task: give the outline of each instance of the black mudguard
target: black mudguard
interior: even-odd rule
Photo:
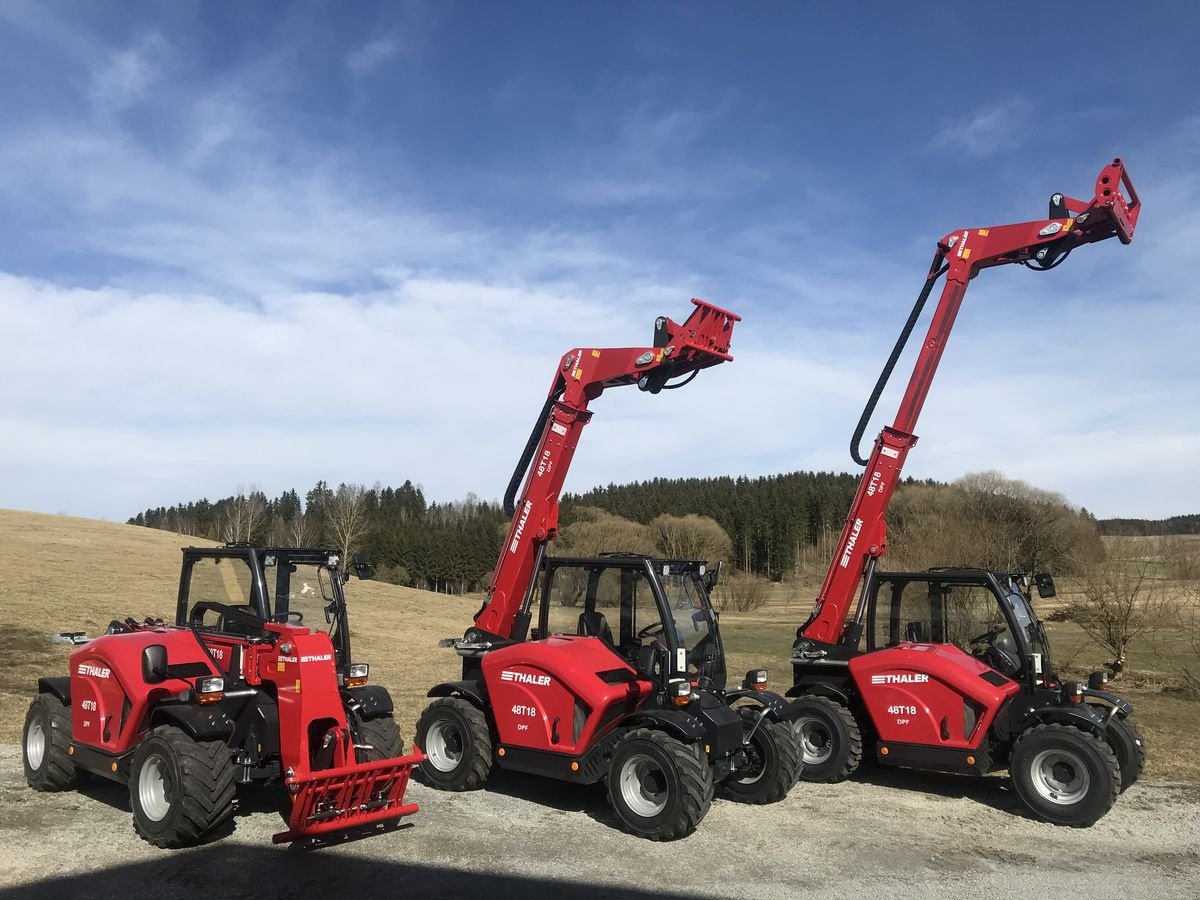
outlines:
[[[1108,706],[1116,708],[1119,714],[1123,716],[1128,716],[1132,714],[1134,708],[1128,702],[1116,695],[1110,692],[1092,689],[1083,689],[1083,695],[1085,699],[1094,698]]]
[[[809,684],[795,685],[786,692],[787,698],[798,698],[808,696],[819,696],[827,698],[848,707],[850,703],[850,698],[848,693],[839,687],[828,683]]]
[[[626,720],[626,724],[633,726],[645,726],[659,729],[683,741],[690,743],[702,740],[705,736],[704,722],[698,717],[682,710],[656,708],[639,711]]]
[[[469,700],[481,709],[487,710],[488,702],[486,686],[483,681],[470,680],[454,681],[437,684],[427,692],[427,697],[447,697],[455,695],[460,695]]]
[[[38,679],[38,692],[51,694],[57,698],[65,705],[69,705],[71,697],[70,692],[70,677],[64,676],[60,677],[43,677]]]
[[[783,721],[791,718],[791,708],[793,704],[782,696],[774,692],[762,690],[747,690],[728,691],[725,697],[727,704],[732,705],[735,701],[743,699],[755,701],[759,707],[764,707],[768,710],[767,717],[769,721]]]
[[[1035,724],[1064,724],[1076,727],[1102,738],[1107,722],[1107,711],[1103,711],[1095,705],[1083,703],[1077,703],[1068,705],[1057,705],[1045,706],[1035,710],[1026,718],[1024,728],[1028,728]]]
[[[357,687],[343,688],[341,692],[343,701],[349,710],[355,713],[361,720],[366,721],[383,717],[392,714],[394,708],[392,699],[386,688],[381,685],[370,684]]]
[[[161,706],[153,712],[151,718],[151,726],[172,725],[178,727],[195,740],[217,740],[228,741],[234,732],[234,722],[219,709],[214,706],[184,705]]]

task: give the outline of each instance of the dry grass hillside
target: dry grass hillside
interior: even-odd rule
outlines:
[[[79,518],[0,510],[0,637],[7,656],[0,670],[0,743],[16,742],[39,674],[65,674],[69,645],[50,643],[50,636],[64,630],[85,630],[92,635],[100,633],[112,618],[153,614],[173,619],[181,546],[206,542],[156,530]],[[478,597],[455,597],[380,583],[352,581],[347,585],[354,659],[371,663],[373,678],[391,690],[403,735],[410,739],[429,685],[458,676],[460,660],[452,651],[436,647],[438,639],[462,634],[479,604]],[[1155,752],[1160,748],[1192,746],[1200,735],[1200,703],[1175,688],[1173,675],[1181,656],[1193,651],[1181,630],[1140,639],[1130,656],[1135,670],[1115,686],[1133,702],[1150,747],[1149,772],[1200,781],[1200,764],[1192,755]],[[763,664],[771,668],[773,687],[783,689],[790,681],[788,662],[795,626],[807,617],[819,585],[816,581],[773,586],[767,605],[751,613],[722,613],[722,631],[732,675]],[[1107,656],[1086,641],[1079,628],[1067,621],[1047,624],[1056,660],[1073,674],[1099,668]]]

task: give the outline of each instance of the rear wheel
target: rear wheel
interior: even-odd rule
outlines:
[[[356,728],[355,760],[360,763],[377,761],[402,756],[404,752],[404,746],[399,729],[393,718],[387,716],[362,722]]]
[[[1138,779],[1144,766],[1146,750],[1144,740],[1138,728],[1129,718],[1118,714],[1111,719],[1106,729],[1106,741],[1116,757],[1119,766],[1121,778],[1120,790],[1122,793]]]
[[[492,767],[492,741],[485,714],[468,701],[457,697],[447,697],[436,700],[425,709],[418,722],[415,740],[427,756],[420,766],[421,773],[431,785],[443,790],[461,791],[478,789],[486,780]]]
[[[161,726],[150,731],[135,751],[131,762],[129,788],[135,829],[142,838],[155,846],[170,848],[192,846],[232,815],[235,791],[233,767],[228,746],[223,741],[196,741],[175,726]]]
[[[782,800],[799,779],[803,767],[801,749],[789,723],[765,721],[755,731],[746,747],[747,765],[734,773],[721,786],[723,795],[735,801],[753,804],[766,804]],[[757,716],[751,713],[746,728],[752,727]]]
[[[809,696],[799,699],[793,706],[794,716],[790,721],[802,753],[803,767],[800,777],[805,781],[821,783],[833,783],[845,780],[858,768],[862,758],[862,739],[860,730],[852,712],[842,704],[822,696]]]
[[[607,778],[610,802],[623,827],[635,835],[653,840],[673,840],[685,837],[693,832],[710,808],[714,791],[711,767],[698,744],[686,744],[659,731],[641,728],[630,731],[617,746],[611,759]]]
[[[1017,793],[1028,808],[1040,817],[1052,823],[1077,827],[1091,826],[1112,807],[1120,790],[1121,778],[1116,756],[1105,742],[1091,734],[1069,725],[1059,724],[1043,724],[1028,730],[1017,739],[1010,762],[1010,773]]]
[[[32,702],[26,717],[22,740],[24,772],[28,784],[36,790],[49,792],[66,790],[74,786],[77,779],[77,771],[68,751],[71,739],[71,718],[69,708],[53,695],[43,692]]]

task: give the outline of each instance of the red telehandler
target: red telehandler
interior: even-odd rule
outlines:
[[[1090,202],[1053,194],[1048,218],[1032,222],[954,231],[940,240],[925,285],[869,399],[851,443],[852,457],[866,469],[811,616],[798,630],[792,657],[794,684],[787,695],[801,697],[793,723],[804,749],[806,780],[832,782],[847,778],[859,765],[866,737],[880,764],[979,775],[1007,767],[1018,795],[1034,814],[1057,824],[1086,826],[1103,816],[1140,771],[1145,751],[1128,703],[1103,689],[1107,673],[1093,673],[1086,684],[1064,683],[1053,673],[1045,632],[1032,607],[1029,580],[1021,573],[958,569],[887,573],[876,568],[886,549],[885,515],[908,453],[918,440],[913,431],[970,280],[985,268],[1017,262],[1039,272],[1059,266],[1076,247],[1114,237],[1129,244],[1142,207],[1120,158],[1101,170]],[[859,443],[873,409],[937,279],[947,279],[894,422],[881,431],[869,460],[859,457]],[[1041,597],[1054,595],[1053,579],[1041,573],[1034,579]]]
[[[202,842],[232,817],[237,783],[283,783],[292,801],[288,829],[273,837],[276,843],[396,820],[417,811],[417,805],[402,802],[410,772],[423,758],[418,751],[405,757],[387,689],[368,683],[368,665],[351,662],[347,610],[342,586],[349,572],[335,550],[258,547],[233,543],[222,548],[184,548],[175,626],[153,619],[113,621],[106,634],[90,640],[80,633],[64,635],[79,645],[70,656],[69,677],[42,677],[26,718],[23,741],[25,779],[38,791],[61,791],[73,787],[80,773],[90,773],[128,786],[135,829],[146,841],[161,847],[184,847]],[[371,567],[356,558],[351,567],[360,578],[371,577]]]
[[[690,835],[707,812],[718,783],[732,799],[761,804],[782,799],[800,777],[800,749],[786,719],[787,701],[766,689],[766,670],[752,670],[738,689],[726,690],[724,657],[708,594],[716,575],[699,562],[617,554],[591,559],[547,558],[547,548],[557,532],[559,496],[582,428],[592,416],[587,405],[607,388],[633,384],[653,394],[689,382],[700,370],[727,361],[731,333],[740,317],[695,299],[696,308],[684,324],[658,318],[652,348],[575,349],[563,356],[507,491],[504,503],[513,519],[484,604],[463,638],[444,641],[462,657],[462,680],[437,685],[428,692],[435,699],[418,720],[416,740],[428,756],[420,772],[436,788],[459,791],[480,788],[494,766],[588,785],[606,779],[610,801],[623,826],[636,835],[660,841]],[[537,628],[529,632],[538,593]],[[513,501],[524,478],[522,497]]]

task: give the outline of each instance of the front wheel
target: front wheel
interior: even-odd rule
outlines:
[[[356,728],[355,756],[358,763],[373,762],[402,756],[404,752],[404,744],[398,727],[391,716],[382,717],[361,722]]]
[[[476,790],[486,781],[492,767],[492,743],[489,727],[484,713],[467,700],[455,697],[444,697],[436,700],[427,707],[418,721],[415,740],[427,756],[420,766],[420,771],[432,787],[450,791]]]
[[[802,780],[819,783],[836,783],[846,779],[858,768],[862,757],[862,739],[860,730],[852,712],[842,704],[821,696],[806,696],[793,704],[792,728],[801,748],[803,759]]]
[[[62,791],[74,786],[77,779],[77,771],[69,754],[72,731],[70,709],[54,696],[43,692],[32,702],[25,720],[22,744],[24,773],[28,784],[37,791]]]
[[[150,731],[134,752],[130,768],[129,790],[135,829],[144,840],[158,847],[173,848],[195,845],[232,815],[235,791],[234,774],[229,748],[223,741],[196,741],[175,726],[161,726]]]
[[[686,744],[658,730],[640,728],[629,731],[617,746],[611,758],[607,779],[610,802],[623,827],[632,834],[652,840],[673,840],[685,837],[693,832],[710,808],[714,791],[711,766],[698,744]]]
[[[801,747],[789,724],[781,722],[763,721],[754,732],[745,748],[747,765],[733,773],[722,785],[722,793],[730,799],[740,802],[759,805],[776,802],[783,799],[800,778],[803,766]],[[747,716],[747,727],[752,727],[757,715]]]
[[[1139,778],[1144,765],[1146,752],[1144,740],[1138,728],[1130,719],[1122,715],[1116,715],[1108,723],[1105,736],[1107,742],[1117,759],[1121,777],[1120,792],[1124,792]]]
[[[1044,820],[1061,825],[1084,827],[1092,825],[1112,807],[1120,790],[1121,776],[1116,756],[1105,742],[1091,734],[1069,725],[1059,724],[1044,724],[1033,727],[1018,738],[1010,759],[1010,774],[1017,793],[1029,809]]]

